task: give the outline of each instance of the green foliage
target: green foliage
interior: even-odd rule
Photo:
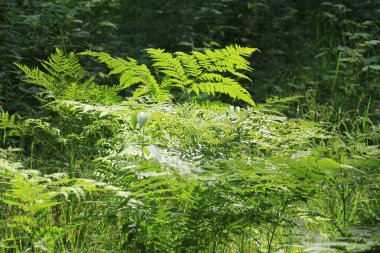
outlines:
[[[96,0],[62,1],[49,0],[21,1],[5,0],[0,2],[0,39],[1,43],[0,48],[2,55],[0,62],[1,67],[0,74],[0,102],[4,109],[13,113],[17,112],[21,115],[27,114],[34,110],[30,105],[38,105],[32,96],[41,90],[27,85],[19,81],[19,69],[12,63],[21,61],[28,66],[35,66],[43,59],[58,47],[65,52],[86,50],[90,48],[100,50],[107,48],[113,52],[120,47],[122,41],[117,39],[112,42],[108,42],[117,30],[116,20],[110,20],[111,17],[116,17],[113,12],[119,8],[119,1],[100,1]]]
[[[3,143],[1,144],[5,144],[6,142],[7,137],[10,136],[17,135],[20,129],[20,127],[17,123],[17,120],[15,119],[19,119],[19,116],[17,114],[11,115],[8,112],[0,111],[0,128],[2,131],[2,137]],[[6,130],[10,130],[9,132]]]
[[[47,72],[44,72],[37,68],[31,69],[27,66],[15,63],[25,74],[26,76],[25,82],[44,87],[47,89],[47,95],[57,99],[64,99],[80,101],[92,103],[106,103],[104,104],[114,103],[121,100],[117,95],[118,88],[114,87],[100,86],[95,83],[93,77],[81,83],[81,80],[85,78],[86,73],[79,63],[77,58],[73,52],[66,56],[62,51],[57,48],[56,53],[51,55],[51,58],[47,61],[43,61],[42,65]]]
[[[0,252],[227,252],[378,251],[378,227],[380,220],[378,90],[378,39],[379,15],[377,1],[343,1],[338,2],[266,0],[232,1],[207,0],[181,1],[107,1],[103,0],[35,1],[4,1],[0,4],[0,50],[3,54],[0,73],[0,134],[3,140],[0,155]],[[89,61],[79,62],[72,50],[95,57],[111,68],[109,75]],[[255,58],[255,86],[251,85],[249,57],[254,51],[253,44],[263,52]],[[38,68],[25,67],[35,65],[55,47],[60,47]],[[233,99],[235,104],[261,102],[252,107],[229,106]],[[19,81],[20,69],[25,73],[28,86]],[[32,98],[35,94],[43,103],[42,107]],[[299,95],[283,98],[289,94],[305,94],[305,100]],[[120,76],[116,86],[114,75]]]
[[[113,69],[109,74],[121,74],[120,79],[119,85],[116,86],[118,90],[126,89],[135,84],[140,84],[133,94],[133,97],[136,98],[145,94],[148,94],[159,100],[165,100],[168,96],[165,90],[161,89],[155,79],[152,75],[150,71],[145,64],[139,65],[136,60],[129,57],[127,61],[120,58],[113,58],[106,53],[86,52],[82,53],[82,55],[87,55],[99,58],[99,62],[103,62]]]
[[[33,65],[57,46],[67,52],[88,50],[105,51],[123,58],[130,56],[140,60],[141,50],[149,47],[164,48],[171,52],[218,48],[222,45],[240,44],[249,47],[253,45],[263,50],[255,59],[255,86],[245,87],[254,97],[254,101],[263,102],[267,96],[285,96],[296,93],[305,93],[311,89],[315,91],[317,103],[333,106],[335,112],[360,109],[359,116],[371,98],[374,106],[369,110],[375,114],[379,99],[378,88],[378,38],[379,14],[375,11],[378,3],[369,1],[362,3],[343,0],[339,2],[322,2],[313,0],[308,2],[284,1],[268,2],[263,0],[237,1],[201,0],[162,3],[151,0],[137,3],[133,1],[45,1],[37,0],[32,2],[24,1],[6,1],[0,5],[2,10],[0,25],[2,27],[0,35],[4,40],[1,51],[5,52],[1,63],[3,67],[0,75],[2,92],[1,103],[13,113],[21,107],[24,112],[32,109],[27,107],[31,100],[30,95],[35,94],[36,90],[17,81],[16,68],[10,63],[23,61],[27,65]]]
[[[104,85],[97,85],[92,78],[82,81],[85,77],[86,73],[79,63],[74,53],[67,55],[57,48],[56,53],[51,55],[50,60],[41,62],[46,72],[44,72],[37,68],[31,69],[23,64],[15,63],[26,75],[25,82],[43,87],[47,90],[45,98],[63,99],[91,103],[111,104],[120,102],[120,98],[117,93],[135,84],[140,84],[133,93],[134,99],[143,95],[150,95],[154,101],[165,101],[175,94],[168,93],[174,88],[182,89],[180,100],[184,95],[190,96],[193,91],[199,98],[200,92],[211,96],[217,93],[228,94],[231,98],[241,100],[250,104],[255,105],[248,92],[235,80],[218,73],[229,73],[237,77],[251,80],[237,70],[251,70],[247,61],[241,56],[250,56],[256,49],[236,46],[221,50],[207,51],[205,53],[195,52],[191,56],[184,53],[178,53],[178,57],[174,58],[169,54],[157,49],[147,49],[148,54],[153,58],[154,65],[164,76],[160,85],[145,64],[140,65],[133,59],[124,60],[120,58],[113,58],[105,53],[86,52],[81,54],[96,57],[113,69],[109,75],[121,74],[119,84],[111,87]]]
[[[0,162],[0,188],[1,194],[0,205],[7,211],[1,212],[2,218],[0,248],[5,249],[13,249],[18,252],[23,251],[36,250],[40,252],[63,251],[63,243],[68,234],[73,228],[68,224],[62,227],[60,214],[63,212],[65,203],[74,202],[73,195],[79,201],[85,199],[86,193],[106,191],[112,191],[121,196],[130,197],[129,193],[121,191],[117,188],[96,181],[85,179],[69,179],[65,173],[56,173],[48,175],[42,175],[38,170],[24,170],[20,164],[1,159]]]
[[[350,156],[359,153],[354,149],[347,153],[346,158],[340,158],[339,148],[334,143],[342,139],[325,129],[324,125],[304,120],[289,120],[279,111],[296,98],[269,99],[267,104],[245,109],[226,105],[215,109],[189,103],[180,104],[164,103],[142,104],[131,99],[117,105],[98,105],[58,99],[44,108],[54,111],[54,117],[37,119],[22,119],[16,124],[22,126],[22,133],[34,143],[34,152],[23,158],[27,165],[49,172],[48,176],[23,170],[19,173],[29,173],[27,178],[19,179],[8,178],[8,182],[28,184],[30,191],[35,188],[37,192],[30,195],[37,199],[51,195],[46,202],[54,206],[39,209],[33,216],[38,216],[46,231],[43,235],[36,232],[29,240],[17,237],[23,246],[33,244],[37,250],[42,239],[46,240],[45,248],[69,245],[79,251],[89,243],[97,241],[97,250],[120,252],[220,251],[225,252],[228,248],[233,252],[251,249],[273,252],[280,249],[285,235],[292,237],[292,228],[299,224],[322,233],[344,230],[344,224],[340,221],[353,222],[379,219],[376,210],[378,206],[377,195],[371,189],[377,185],[375,178],[377,160],[374,153],[366,153],[367,158],[360,159]],[[3,187],[4,198],[20,203],[26,202],[21,198],[10,199],[16,194],[7,195],[9,191],[22,191],[18,188]],[[102,191],[107,188],[126,197],[118,198],[111,194],[93,194],[79,195],[85,191]],[[323,230],[314,226],[315,222],[321,222],[318,217],[332,220],[331,225]],[[62,178],[52,179],[49,175],[62,168],[67,171]],[[61,212],[67,216],[59,215],[60,223],[51,223],[56,214]],[[9,221],[13,216],[3,211],[1,219]],[[357,184],[355,176],[366,182],[372,180],[370,184]],[[15,207],[23,217],[33,215]],[[147,152],[151,146],[155,146],[154,154]],[[72,188],[78,187],[79,200]],[[67,192],[69,203],[62,192]],[[9,246],[16,240],[10,239]],[[363,196],[371,197],[371,202]]]
[[[253,70],[249,67],[249,62],[242,57],[248,57],[257,49],[253,48],[241,47],[237,46],[229,46],[221,50],[206,50],[205,53],[198,52],[194,52],[190,55],[180,52],[175,54],[175,58],[169,53],[165,53],[163,50],[153,49],[146,50],[154,62],[153,66],[157,68],[159,72],[164,74],[163,81],[165,87],[179,87],[185,94],[189,95],[193,92],[198,96],[202,93],[209,95],[213,95],[216,93],[228,94],[231,98],[241,100],[250,104],[255,105],[249,94],[244,88],[240,86],[238,82],[231,78],[223,76],[221,73],[229,73],[236,77],[251,80],[237,70],[241,70],[249,71]]]
[[[227,47],[221,50],[206,50],[205,53],[198,52],[194,52],[190,55],[182,52],[176,53],[174,58],[172,54],[159,49],[146,49],[148,55],[152,58],[153,62],[152,66],[155,67],[162,76],[159,83],[155,80],[150,71],[144,64],[138,66],[137,61],[129,57],[127,61],[120,58],[113,58],[105,53],[86,52],[81,54],[96,57],[113,69],[109,74],[121,74],[119,86],[121,90],[136,84],[140,84],[134,92],[132,97],[136,98],[142,95],[147,94],[151,95],[156,101],[164,101],[170,98],[169,92],[177,88],[181,91],[179,94],[173,94],[179,101],[185,96],[190,96],[192,92],[199,97],[201,93],[212,95],[219,93],[225,94],[234,99],[238,99],[255,106],[255,104],[250,95],[236,80],[230,77],[222,75],[222,73],[227,73],[238,78],[250,80],[250,78],[238,71],[240,70],[251,71],[248,61],[243,58],[252,54],[256,49],[254,48],[241,47],[236,45]]]

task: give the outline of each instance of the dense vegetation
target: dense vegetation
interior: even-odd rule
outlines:
[[[241,0],[145,1],[115,0],[15,1],[7,0],[0,3],[0,138],[0,252],[308,252],[378,252],[380,248],[380,110],[380,59],[379,49],[380,1],[340,1],[336,2],[281,0]]]

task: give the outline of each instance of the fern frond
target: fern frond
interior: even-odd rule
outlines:
[[[232,53],[236,53],[242,56],[246,57],[250,57],[254,52],[258,50],[257,48],[243,47],[240,46],[236,44],[233,46],[228,46],[227,45],[226,50]]]
[[[227,46],[226,48],[218,50],[207,50],[203,53],[199,52],[193,52],[193,54],[197,60],[199,64],[209,72],[227,72],[244,79],[250,80],[250,78],[236,70],[252,71],[252,69],[249,65],[249,62],[243,57],[247,57],[257,50],[256,48],[241,47],[237,45],[233,46]]]
[[[67,59],[67,75],[68,75],[74,78],[75,81],[79,81],[80,80],[86,76],[86,72],[79,63],[79,61],[75,54],[72,52],[70,52]]]
[[[203,72],[202,68],[201,68],[196,59],[194,55],[191,55],[181,52],[174,53],[180,61],[181,61],[182,65],[186,72],[188,76],[196,78],[202,74]]]
[[[21,118],[16,114],[14,114],[10,115],[9,112],[8,112],[1,110],[0,111],[0,129],[13,128],[17,127],[16,118]]]
[[[238,99],[248,103],[251,105],[255,105],[255,104],[247,90],[242,87],[239,83],[231,78],[225,77],[220,74],[214,73],[204,73],[198,78],[198,82],[193,84],[191,87],[191,91],[195,92],[198,96],[202,92],[213,95],[216,93],[220,93],[225,94],[229,96],[234,99]]]
[[[53,91],[51,92],[55,93],[59,91],[55,85],[56,80],[54,77],[47,74],[42,71],[38,68],[36,67],[32,69],[31,69],[25,65],[18,63],[13,63],[24,72],[27,78],[22,80],[26,82],[35,85],[41,86],[47,89]]]
[[[160,49],[146,49],[147,52],[154,62],[152,66],[156,67],[159,71],[159,72],[163,73],[169,77],[171,82],[176,86],[181,88],[185,87],[193,81],[189,80],[182,65],[180,59],[174,58],[172,54],[164,52],[164,50]]]
[[[55,53],[53,53],[48,60],[41,62],[46,72],[43,71],[38,68],[31,69],[24,65],[18,63],[14,63],[25,73],[26,77],[25,82],[41,86],[47,89],[54,98],[59,99],[65,99],[91,103],[110,104],[120,102],[121,97],[118,96],[118,92],[123,88],[118,85],[113,86],[99,85],[94,82],[94,77],[90,77],[88,80],[82,81],[86,74],[85,70],[81,66],[76,55],[72,52],[67,55],[57,48]],[[119,60],[114,62],[117,63],[122,59],[118,59]]]
[[[79,63],[78,59],[72,51],[67,57],[64,52],[56,48],[56,53],[52,54],[48,60],[42,62],[43,67],[54,77],[59,80],[64,80],[68,79],[73,82],[78,81],[85,77],[85,71]]]
[[[181,96],[193,92],[198,95],[202,92],[211,95],[218,93],[226,94],[232,98],[241,100],[253,105],[255,104],[248,92],[236,81],[223,75],[225,73],[230,74],[238,78],[249,80],[251,79],[239,71],[253,71],[248,62],[244,57],[250,56],[256,49],[254,48],[242,47],[235,45],[219,50],[207,50],[203,53],[199,52],[194,52],[190,54],[179,52],[172,54],[160,49],[153,49],[151,48],[146,50],[153,62],[152,66],[156,68],[161,75],[160,78],[161,82],[159,84],[151,73],[147,66],[143,64],[139,65],[135,59],[129,58],[126,60],[119,58],[114,58],[107,54],[102,52],[84,52],[80,55],[88,55],[96,58],[101,62],[106,64],[113,69],[108,74],[120,74],[120,80],[116,90],[126,89],[136,84],[140,85],[133,91],[133,99],[146,95],[153,97],[153,101],[165,101],[171,99],[172,95],[169,92],[175,87],[181,88],[183,92]]]
[[[239,78],[250,80],[250,78],[237,70],[242,70],[251,71],[248,61],[244,57],[250,56],[255,50],[254,48],[248,48],[237,46],[231,46],[221,50],[206,50],[205,53],[195,52],[191,55],[181,52],[175,54],[175,56],[160,49],[148,49],[147,51],[154,63],[153,66],[157,68],[160,73],[164,74],[163,80],[161,84],[161,89],[164,85],[169,90],[170,86],[179,87],[186,90],[188,94],[193,92],[199,96],[201,92],[214,95],[216,92],[226,94],[233,98],[242,100],[252,105],[255,104],[248,92],[232,79],[223,76],[222,73],[229,73]]]
[[[139,65],[136,60],[128,57],[128,61],[120,58],[112,58],[109,54],[105,53],[100,53],[88,51],[86,52],[82,52],[81,55],[86,55],[91,56],[97,58],[101,62],[107,65],[113,69],[109,73],[110,75],[117,74],[121,74],[119,84],[116,89],[121,90],[126,89],[130,87],[135,84],[140,84],[138,88],[134,91],[133,97],[136,98],[143,95],[148,94],[152,95],[154,97],[158,96],[161,92],[160,88],[157,82],[146,65],[143,64]]]
[[[57,48],[55,53],[51,54],[49,59],[41,63],[43,67],[47,73],[43,71],[36,67],[32,69],[24,65],[17,63],[14,64],[21,69],[25,73],[26,77],[25,82],[29,83],[43,87],[52,92],[55,97],[61,97],[69,85],[74,82],[78,82],[85,77],[85,70],[81,66],[77,58],[74,53],[70,53],[67,57],[63,52]]]
[[[250,94],[234,80],[230,78],[226,78],[222,77],[222,79],[218,82],[212,82],[208,81],[200,83],[194,84],[192,86],[190,91],[194,91],[198,96],[200,92],[202,92],[213,95],[216,93],[220,93],[225,94],[229,96],[234,99],[238,99],[248,103],[249,104],[255,106],[255,102],[252,99]]]
[[[199,81],[207,81],[214,82],[212,81],[219,82],[223,82],[224,78],[221,74],[213,73],[205,73],[200,76],[199,77]]]

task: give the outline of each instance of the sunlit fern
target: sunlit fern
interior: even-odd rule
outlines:
[[[121,74],[118,88],[123,89],[128,88],[135,84],[139,84],[133,94],[134,98],[144,95],[151,95],[157,101],[163,101],[175,97],[177,100],[194,95],[198,96],[202,93],[209,95],[214,95],[217,93],[225,94],[234,99],[241,100],[251,105],[255,105],[248,91],[239,84],[238,80],[243,79],[251,81],[249,77],[238,71],[252,71],[248,61],[243,57],[247,57],[257,50],[256,48],[241,47],[237,45],[218,50],[207,50],[203,53],[199,52],[194,52],[191,54],[180,52],[174,54],[168,53],[161,49],[147,49],[146,51],[154,63],[151,65],[159,71],[158,82],[147,66],[143,64],[139,65],[136,60],[129,58],[126,60],[119,58],[114,58],[105,53],[89,52],[85,52],[80,54],[95,57],[113,69],[109,74]],[[182,90],[179,94],[174,93],[175,88]]]
[[[27,66],[19,63],[14,63],[26,74],[25,82],[42,87],[46,89],[45,93],[57,99],[65,99],[93,103],[111,104],[120,101],[121,98],[117,96],[117,92],[120,91],[117,86],[110,87],[103,85],[99,85],[94,82],[94,78],[85,79],[86,73],[79,63],[78,59],[74,53],[72,52],[67,55],[57,48],[56,53],[52,53],[49,59],[41,62],[44,69],[44,71],[36,67],[31,69]]]
[[[0,201],[2,221],[0,231],[0,249],[4,248],[12,248],[18,253],[23,248],[28,247],[34,252],[33,248],[41,247],[41,243],[46,244],[42,246],[48,248],[47,252],[54,252],[54,244],[59,243],[59,236],[63,237],[67,230],[57,222],[57,213],[55,215],[52,208],[66,205],[76,199],[80,201],[86,199],[88,193],[97,192],[99,198],[99,192],[111,192],[118,196],[126,199],[127,204],[131,198],[131,193],[122,190],[114,186],[92,180],[79,178],[75,179],[71,179],[64,173],[56,173],[48,175],[43,175],[39,170],[33,170],[23,169],[21,164],[0,158]]]
[[[114,87],[119,90],[127,89],[136,84],[139,84],[135,90],[133,94],[133,99],[144,95],[149,95],[153,97],[157,100],[162,101],[167,100],[170,96],[168,92],[160,87],[148,68],[145,64],[139,64],[135,59],[129,58],[125,60],[121,58],[112,58],[109,54],[102,52],[84,52],[80,55],[86,55],[98,58],[100,62],[106,63],[113,70],[108,75],[120,74],[120,80],[119,84]]]
[[[16,114],[10,115],[9,112],[7,112],[0,110],[0,131],[1,129],[0,136],[2,137],[3,143],[4,145],[6,141],[6,139],[8,136],[19,135],[20,127],[20,126],[17,121],[21,117]]]

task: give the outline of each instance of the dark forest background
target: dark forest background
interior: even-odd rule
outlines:
[[[333,110],[340,111],[363,110],[371,99],[371,108],[378,118],[379,84],[379,70],[380,66],[379,49],[379,5],[379,1],[340,1],[328,2],[313,0],[298,1],[278,0],[233,0],[155,1],[151,0],[137,1],[80,1],[37,1],[2,1],[1,6],[0,32],[1,70],[0,74],[1,102],[8,110],[20,110],[29,93],[33,94],[33,89],[25,87],[16,77],[18,72],[12,63],[16,61],[34,65],[54,51],[55,46],[67,52],[72,51],[79,52],[90,49],[97,51],[104,51],[116,56],[141,58],[141,50],[152,47],[165,49],[171,52],[181,51],[189,52],[195,49],[218,48],[233,44],[259,48],[260,52],[251,60],[254,68],[253,84],[247,86],[256,101],[263,102],[265,97],[300,94],[305,95],[319,105],[329,106]]]

